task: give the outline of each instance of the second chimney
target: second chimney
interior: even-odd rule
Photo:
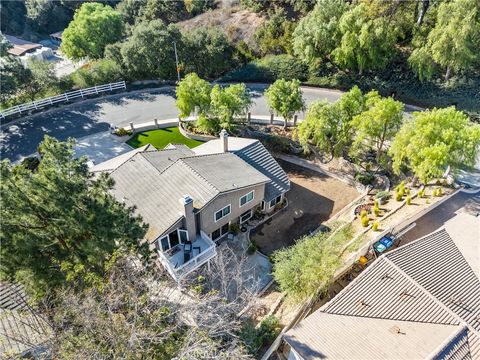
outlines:
[[[223,148],[223,152],[228,152],[228,134],[226,130],[224,129],[222,129],[220,133],[220,139],[222,143]]]

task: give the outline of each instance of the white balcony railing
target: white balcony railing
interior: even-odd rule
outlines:
[[[180,265],[178,265],[172,261],[173,257],[169,257],[166,253],[159,251],[159,259],[161,263],[175,280],[178,281],[189,273],[206,263],[209,260],[216,256],[216,246],[214,242],[210,239],[208,235],[201,231],[200,237],[195,240],[192,244],[193,247],[198,247],[200,244],[201,252],[192,258],[188,261]]]

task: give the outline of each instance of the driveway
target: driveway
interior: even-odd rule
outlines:
[[[289,206],[284,210],[251,232],[251,238],[257,245],[260,251],[267,255],[280,248],[293,245],[295,240],[316,229],[323,223],[360,195],[358,191],[352,186],[344,182],[285,161],[278,160],[283,169],[287,172],[291,182],[291,190],[286,194]]]
[[[399,245],[401,246],[427,235],[437,230],[445,224],[449,220],[455,217],[459,212],[466,212],[475,215],[480,214],[480,192],[473,193],[459,192],[434,209],[430,211],[415,221],[415,226],[410,230],[401,236]],[[471,229],[471,231],[476,231],[480,233],[480,229]],[[403,226],[403,225],[397,227],[400,230]],[[408,223],[404,225],[407,227]]]

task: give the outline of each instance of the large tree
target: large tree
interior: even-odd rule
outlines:
[[[79,287],[90,285],[103,276],[104,265],[115,249],[134,248],[147,258],[149,249],[139,243],[146,231],[146,225],[141,224],[141,219],[133,215],[134,208],[127,208],[116,200],[109,192],[114,182],[105,174],[94,177],[89,171],[86,158],[75,158],[73,148],[73,138],[65,143],[46,136],[39,148],[41,159],[38,166],[33,171],[22,165],[12,165],[6,160],[1,163],[1,244],[1,252],[0,274],[8,279],[22,282],[34,296],[40,297],[70,281]]]
[[[388,19],[383,17],[373,18],[366,3],[361,3],[357,5],[351,5],[350,10],[343,14],[340,20],[341,41],[339,45],[332,53],[336,63],[345,68],[358,71],[360,75],[366,70],[371,69],[384,69],[389,62],[395,51],[395,44],[397,37],[396,32],[393,27],[389,25]]]
[[[300,87],[300,81],[295,79],[290,81],[279,79],[274,82],[265,92],[268,105],[272,111],[279,113],[284,119],[284,127],[286,128],[289,120],[291,120],[295,113],[305,109],[305,104]]]
[[[32,101],[36,98],[41,98],[46,92],[57,80],[53,66],[53,63],[41,60],[30,60],[27,64],[27,76],[25,76],[24,80],[20,87],[20,91],[30,100]]]
[[[144,22],[136,26],[132,35],[125,43],[121,44],[120,51],[123,65],[127,70],[129,74],[132,78],[142,79],[148,78],[172,79],[176,77],[176,73],[175,58],[173,42],[177,42],[177,47],[181,48],[181,32],[173,25],[168,26],[161,20],[154,20],[149,22]]]
[[[305,62],[311,65],[320,63],[329,58],[331,53],[339,43],[341,36],[339,25],[340,18],[349,7],[344,0],[320,0],[313,10],[305,17],[300,21],[293,34],[293,48],[296,55]]]
[[[73,19],[63,33],[61,49],[70,58],[76,60],[86,57],[94,59],[99,59],[103,57],[106,45],[119,41],[123,37],[124,24],[121,15],[109,6],[98,3],[91,3],[84,3],[76,12]]]
[[[451,2],[442,2],[439,7],[435,26],[428,35],[426,43],[413,51],[410,57],[409,62],[413,69],[421,79],[431,79],[434,73],[434,63],[445,69],[445,79],[448,80],[451,74],[452,70],[458,72],[465,71],[480,63],[480,6],[477,0],[455,0]]]
[[[5,102],[17,94],[22,84],[24,84],[31,75],[29,70],[24,68],[18,58],[13,56],[8,53],[8,50],[11,46],[1,35],[0,40],[0,55],[1,59],[0,64],[0,98],[1,102]]]
[[[176,95],[177,99],[176,103],[177,107],[180,111],[180,117],[186,117],[193,115],[205,116],[210,108],[210,96],[211,88],[209,83],[201,78],[195,73],[192,73],[187,75],[181,80],[176,89]]]
[[[401,126],[403,118],[403,111],[404,107],[403,103],[396,101],[391,97],[385,98],[381,98],[376,90],[366,94],[366,102],[367,110],[354,117],[352,124],[355,132],[355,138],[353,146],[356,152],[363,152],[367,149],[373,149],[376,153],[376,160],[378,164],[386,150],[387,142],[391,140],[396,134]]]
[[[332,104],[325,101],[317,101],[310,104],[307,111],[305,118],[298,127],[298,139],[306,151],[310,143],[319,149],[323,153],[329,154],[329,160],[342,155],[348,148],[352,141],[352,119],[366,109],[365,98],[359,88],[355,86],[348,92],[342,95],[341,99]]]
[[[389,152],[393,159],[393,168],[395,172],[399,173],[403,165],[408,166],[421,181],[425,183],[434,178],[439,177],[449,168],[455,170],[465,166],[473,166],[479,151],[480,141],[480,125],[471,123],[466,115],[452,107],[436,109],[413,113],[413,119],[404,123],[392,142]]]
[[[204,27],[193,29],[183,32],[184,48],[179,48],[180,53],[183,54],[183,59],[180,61],[185,64],[185,72],[196,72],[201,78],[216,78],[223,74],[234,66],[235,62],[234,55],[234,48],[225,34],[217,29],[211,29]]]
[[[233,126],[235,116],[245,115],[252,104],[251,98],[245,84],[241,83],[221,88],[218,84],[213,87],[211,91],[211,106],[210,111],[220,122],[220,127],[226,129],[231,129]]]

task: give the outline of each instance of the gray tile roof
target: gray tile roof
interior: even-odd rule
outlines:
[[[271,179],[271,182],[266,185],[265,190],[265,200],[269,201],[290,189],[290,182],[286,173],[263,145],[258,141],[257,141],[235,152],[236,155],[266,176]]]
[[[307,330],[302,330],[302,324],[317,313],[324,314],[345,316],[356,319],[369,319],[403,321],[409,324],[435,324],[443,326],[451,326],[467,329],[452,336],[446,337],[442,348],[431,348],[431,353],[429,357],[439,359],[461,359],[480,358],[480,281],[446,230],[442,229],[383,255],[372,264],[328,303],[287,332],[285,339],[290,343],[291,336],[307,338],[309,332],[316,335],[304,342],[300,349],[322,350],[322,341],[340,342],[347,348],[356,347],[344,336],[345,328],[332,324],[328,331],[323,330],[326,322],[317,322]],[[351,329],[351,337],[362,336],[364,329],[360,325]],[[366,348],[362,358],[375,358],[377,353],[372,348],[370,353]],[[475,234],[475,229],[471,229],[470,235],[465,241],[479,241]],[[391,349],[390,357],[401,358],[396,349]],[[305,359],[316,358],[307,352]],[[423,335],[423,341],[430,341],[428,336]],[[462,221],[461,216],[453,220]],[[298,344],[292,343],[296,351]]]
[[[146,159],[160,172],[164,170],[173,163],[182,157],[191,156],[195,154],[187,147],[185,148],[172,148],[161,150],[151,151],[143,153],[142,156]]]
[[[270,201],[282,193],[290,190],[290,182],[287,175],[278,163],[260,141],[252,139],[233,137],[228,136],[228,150],[238,156],[263,174],[271,179],[270,183],[266,185],[265,192],[265,200]],[[214,154],[223,152],[223,143],[218,139],[206,142],[192,150],[198,155]]]
[[[184,163],[203,178],[220,192],[230,191],[257,184],[270,182],[270,179],[235,155],[230,153],[215,154],[183,158],[179,161]]]
[[[194,199],[194,206],[200,208],[216,196],[219,192],[203,178],[193,172],[181,162],[175,162],[161,172],[154,167],[142,154],[137,154],[110,174],[115,181],[113,192],[116,198],[130,206],[136,206],[138,214],[142,216],[144,221],[149,224],[149,229],[145,239],[152,241],[160,236],[183,217],[183,205],[179,202],[183,195],[188,194]]]
[[[456,350],[465,351],[464,346],[466,336],[465,327],[461,326],[416,322],[411,322],[331,314],[317,311],[286,334],[285,339],[304,360],[322,359],[382,359],[409,360],[430,358],[433,352],[448,353],[450,349],[445,349],[445,340],[459,337],[455,342],[458,346]]]

